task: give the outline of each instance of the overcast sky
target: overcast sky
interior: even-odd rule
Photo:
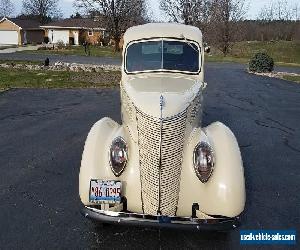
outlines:
[[[247,17],[247,18],[251,19],[255,19],[259,13],[260,9],[266,5],[268,5],[272,2],[276,2],[278,0],[246,0],[246,1],[249,6]],[[63,11],[64,17],[68,17],[76,11],[73,7],[73,4],[74,0],[60,0],[60,7]],[[149,7],[150,7],[154,17],[158,19],[164,20],[163,15],[164,17],[163,13],[160,12],[159,7],[159,0],[147,0],[149,3]],[[16,9],[16,14],[20,13],[22,5],[22,0],[14,0],[12,1],[15,5]],[[288,6],[289,5],[294,6],[300,0],[286,0]],[[300,9],[300,5],[299,3],[299,7]]]

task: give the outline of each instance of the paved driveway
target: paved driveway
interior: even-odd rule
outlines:
[[[79,213],[80,202],[78,195],[78,175],[81,157],[85,139],[90,128],[96,121],[107,115],[120,122],[119,91],[94,89],[56,90],[25,90],[11,90],[0,95],[0,222],[0,248],[92,248],[138,248],[169,249],[186,248],[199,249],[210,248],[233,249],[239,247],[239,229],[227,233],[218,233],[188,232],[142,228],[117,227],[113,226],[103,229],[84,219]],[[218,119],[230,127],[236,135],[240,145],[245,169],[247,196],[246,208],[243,215],[241,229],[293,229],[300,230],[300,167],[300,85],[276,79],[266,78],[245,73],[242,66],[235,64],[207,64],[206,78],[208,85],[205,97],[204,126]]]
[[[121,58],[103,57],[84,56],[68,55],[59,55],[53,54],[45,55],[41,54],[19,53],[1,54],[0,52],[0,60],[12,60],[33,61],[37,61],[44,62],[47,57],[50,59],[50,63],[52,64],[58,61],[63,62],[72,63],[89,64],[104,65],[102,64],[117,65],[121,65]]]
[[[0,54],[8,54],[17,52],[26,51],[31,51],[36,50],[41,46],[39,45],[34,46],[32,45],[27,45],[29,46],[19,47],[14,47],[0,50]]]

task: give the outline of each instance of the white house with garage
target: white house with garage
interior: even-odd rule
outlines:
[[[0,19],[0,45],[21,45],[31,43],[36,43],[34,44],[42,43],[44,39],[44,30],[40,28],[40,24],[37,21],[28,19],[10,18],[3,17],[5,18]]]
[[[79,45],[85,42],[92,44],[100,44],[102,38],[106,36],[106,32],[101,21],[88,18],[70,18],[61,20],[54,22],[41,26],[45,31],[45,36],[48,37],[48,43],[55,44],[59,42],[63,42],[64,44],[75,45]]]

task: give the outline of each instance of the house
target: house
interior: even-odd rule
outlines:
[[[34,20],[26,19],[11,18],[3,17],[0,21],[0,45],[21,45],[31,43],[42,43],[44,39],[44,31],[40,27],[40,23]]]
[[[54,43],[63,42],[64,44],[77,45],[87,42],[94,45],[101,43],[101,39],[107,35],[105,30],[102,26],[101,21],[88,18],[69,18],[67,19],[61,20],[54,22],[41,26],[45,31],[45,36],[48,37],[49,43]]]

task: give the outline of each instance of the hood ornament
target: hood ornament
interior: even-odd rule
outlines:
[[[160,107],[161,111],[162,111],[164,104],[164,98],[162,94],[160,97]]]

